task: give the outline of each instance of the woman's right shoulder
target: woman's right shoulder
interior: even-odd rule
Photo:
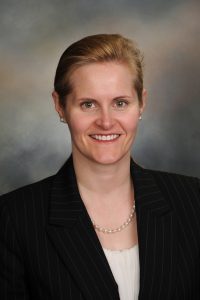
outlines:
[[[14,206],[20,208],[20,206],[28,205],[33,201],[35,202],[47,199],[47,198],[50,194],[52,183],[54,179],[55,175],[54,175],[52,176],[51,176],[41,180],[16,189],[0,196],[0,210],[5,206],[9,207],[13,207]]]

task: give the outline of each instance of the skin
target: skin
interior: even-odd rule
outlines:
[[[110,228],[115,228],[122,224],[127,218],[133,205],[134,193],[133,185],[130,173],[130,157],[131,147],[134,141],[136,134],[140,116],[144,110],[146,95],[146,90],[143,91],[143,99],[142,104],[139,103],[137,94],[133,84],[134,75],[126,64],[114,62],[108,62],[104,63],[94,63],[80,67],[73,72],[71,76],[71,82],[73,86],[71,94],[67,96],[65,110],[60,104],[58,95],[54,90],[53,97],[56,111],[66,120],[71,134],[72,142],[72,152],[79,190],[86,207],[91,218],[99,225]],[[137,237],[136,222],[132,222],[126,229],[119,233],[111,235],[107,235],[97,232],[99,239],[103,246],[107,248],[118,249],[126,248],[131,246],[137,242]]]

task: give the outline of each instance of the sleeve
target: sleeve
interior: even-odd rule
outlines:
[[[0,300],[26,300],[30,299],[28,295],[28,291],[25,282],[25,273],[22,255],[17,239],[15,230],[10,218],[6,204],[7,200],[3,201],[0,198],[0,260]]]

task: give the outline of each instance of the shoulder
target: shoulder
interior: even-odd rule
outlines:
[[[57,193],[57,190],[62,189],[60,186],[62,182],[65,187],[67,181],[67,187],[69,184],[69,180],[67,180],[71,171],[71,170],[73,168],[71,156],[58,171],[53,175],[31,184],[27,185],[5,194],[0,196],[0,218],[5,211],[14,218],[18,217],[18,219],[25,217],[29,219],[29,216],[33,216],[33,212],[38,220],[39,214],[43,220],[46,215],[48,212],[48,208],[51,202],[53,195]],[[41,215],[41,211],[43,214]]]
[[[49,200],[51,192],[51,187],[53,182],[54,176],[52,176],[36,182],[17,189],[4,195],[0,196],[0,237],[5,234],[1,231],[5,229],[10,232],[10,236],[12,236],[14,232],[17,234],[18,240],[22,240],[26,235],[26,232],[34,232],[37,223],[37,228],[40,228],[41,231],[45,226],[46,222],[48,218],[48,210]],[[25,240],[28,238],[27,236]]]
[[[44,201],[48,198],[55,175],[53,175],[37,182],[24,186],[8,193],[4,194],[0,196],[0,211],[2,211],[5,207],[13,209],[14,208],[20,209],[20,207],[24,207],[25,206],[30,207],[32,202],[39,202]]]
[[[188,211],[186,212],[192,211],[196,214],[200,214],[200,181],[198,178],[189,176],[172,173],[152,170],[148,170],[152,175],[156,183],[167,201],[171,202],[172,207],[181,213],[181,211]]]
[[[183,186],[187,189],[192,189],[198,192],[200,192],[200,179],[196,177],[189,176],[176,173],[168,172],[159,170],[155,170],[149,169],[139,165],[133,161],[132,160],[132,165],[136,172],[140,174],[140,178],[143,177],[147,178],[149,180],[153,180],[157,185],[162,187],[164,189],[175,189],[181,191]]]
[[[166,172],[162,171],[154,170],[146,170],[151,173],[155,179],[159,184],[159,185],[171,187],[176,187],[176,189],[181,188],[184,186],[186,188],[193,189],[199,191],[200,185],[200,179],[196,177],[188,176],[175,173]]]

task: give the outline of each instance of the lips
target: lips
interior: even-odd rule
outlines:
[[[120,135],[121,134],[114,134],[104,135],[92,134],[94,135],[89,135],[94,139],[100,141],[112,141],[117,139]]]

